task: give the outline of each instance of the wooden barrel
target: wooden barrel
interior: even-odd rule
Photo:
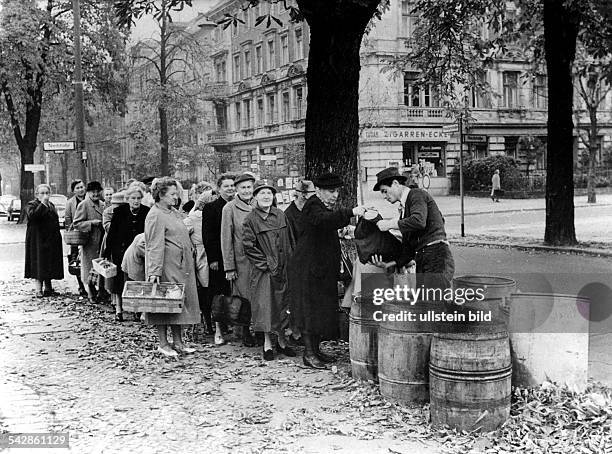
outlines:
[[[429,399],[429,373],[428,368],[431,340],[436,328],[435,323],[418,321],[419,315],[431,310],[442,311],[442,304],[429,302],[418,302],[414,305],[397,302],[386,302],[381,306],[383,314],[399,314],[403,311],[408,311],[416,315],[417,321],[413,322],[407,322],[384,320],[379,322],[378,345],[379,386],[381,394],[388,400],[406,405],[426,403]]]
[[[372,297],[356,297],[351,307],[349,318],[349,349],[352,372],[352,377],[359,380],[378,380],[378,322],[374,321],[373,312],[379,308],[372,303]]]
[[[430,372],[430,404],[431,419],[434,426],[447,425],[453,428],[470,431],[475,430],[492,431],[508,419],[510,413],[511,397],[511,384],[512,370],[508,332],[497,333],[436,333],[431,341]]]

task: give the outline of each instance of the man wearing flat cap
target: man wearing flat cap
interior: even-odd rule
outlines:
[[[444,226],[444,219],[433,198],[427,191],[405,185],[407,177],[400,174],[397,168],[391,167],[383,170],[377,174],[377,182],[374,187],[374,191],[380,191],[384,199],[393,204],[399,201],[399,219],[377,221],[377,225],[381,231],[387,231],[391,229],[398,229],[402,234],[402,253],[396,264],[399,269],[414,259],[416,262],[417,286],[423,285],[427,288],[450,288],[454,270],[454,262],[448,243]],[[378,259],[377,266],[385,266]]]
[[[302,210],[302,233],[297,243],[289,269],[289,282],[292,306],[292,314],[293,322],[302,334],[305,347],[303,362],[307,366],[319,369],[326,368],[325,363],[334,361],[334,358],[320,351],[319,344],[322,339],[336,339],[338,332],[338,297],[337,284],[340,272],[340,261],[341,255],[338,230],[348,225],[352,216],[364,214],[365,208],[360,206],[350,209],[341,208],[335,209],[340,187],[344,184],[340,176],[333,173],[325,173],[314,179],[316,193],[306,201]]]

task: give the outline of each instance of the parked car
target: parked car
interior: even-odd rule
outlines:
[[[57,211],[59,219],[60,227],[63,228],[65,227],[65,214],[67,202],[67,197],[61,194],[50,194],[50,200],[54,205]]]
[[[11,195],[3,195],[1,196],[0,197],[0,216],[7,216],[8,214],[8,207],[11,201],[12,200],[16,198],[15,196]]]
[[[11,200],[7,210],[8,215],[7,216],[8,221],[19,220],[21,212],[21,200],[16,198],[16,199]]]

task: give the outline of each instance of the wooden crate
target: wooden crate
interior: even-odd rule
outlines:
[[[117,276],[117,266],[111,262],[103,258],[92,259],[92,264],[95,271],[105,278],[111,278]]]
[[[181,313],[183,309],[184,299],[184,284],[180,283],[154,283],[138,281],[126,281],[124,287],[122,296],[123,304],[123,310],[133,312],[160,313]],[[176,292],[176,289],[180,290],[180,294],[169,296],[165,294],[170,291]]]

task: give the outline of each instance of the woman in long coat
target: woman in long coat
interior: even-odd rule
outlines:
[[[295,352],[286,344],[285,331],[289,324],[289,301],[287,265],[295,244],[291,229],[283,212],[272,205],[276,189],[262,181],[255,184],[254,190],[255,206],[252,212],[248,214],[244,223],[242,240],[245,254],[252,265],[250,280],[250,289],[253,327],[254,331],[264,333],[263,357],[266,361],[274,359],[270,333],[277,334],[279,352],[287,356],[295,356]]]
[[[58,213],[49,198],[51,191],[49,186],[43,183],[37,187],[36,193],[37,199],[29,202],[26,208],[27,224],[25,246],[25,278],[34,278],[36,283],[36,297],[51,296],[55,293],[52,288],[51,279],[63,279],[63,252]]]
[[[70,229],[73,224],[73,219],[79,204],[84,200],[86,193],[86,187],[84,182],[80,179],[76,179],[71,182],[70,189],[74,195],[66,202],[65,217],[65,226],[66,230]],[[72,264],[78,266],[79,260],[79,246],[75,245],[70,245],[70,253],[68,257],[69,264]],[[83,296],[88,296],[80,274],[75,276],[77,280],[79,289],[79,294]]]
[[[152,186],[152,193],[156,203],[150,210],[145,221],[145,262],[146,272],[149,282],[168,282],[184,284],[184,303],[182,312],[177,314],[169,313],[145,313],[145,323],[156,325],[160,343],[158,351],[166,356],[172,357],[180,353],[194,353],[195,349],[187,347],[183,344],[181,326],[200,323],[200,314],[197,295],[194,256],[188,228],[184,225],[181,214],[174,208],[178,200],[178,194],[176,180],[168,177],[154,179]],[[171,325],[174,344],[170,345],[167,338],[167,325]]]
[[[74,228],[79,231],[88,233],[89,235],[87,243],[80,246],[81,260],[81,279],[86,283],[92,268],[92,260],[98,258],[104,233],[102,222],[102,218],[104,205],[101,201],[101,193],[103,189],[99,182],[94,181],[87,184],[87,193],[86,197],[78,206],[74,218]],[[96,288],[88,284],[86,287],[89,299],[93,301],[96,294]]]
[[[243,229],[243,224],[247,216],[253,209],[251,204],[252,200],[253,186],[255,179],[251,174],[243,174],[236,179],[234,183],[236,188],[237,194],[232,201],[228,202],[223,208],[222,212],[221,233],[221,246],[223,258],[223,264],[227,280],[231,282],[232,294],[250,300],[249,289],[251,265],[244,252],[242,243]],[[249,327],[244,327],[243,332],[243,346],[252,347],[255,343],[250,333]]]
[[[103,254],[104,257],[110,260],[120,269],[125,252],[137,235],[144,232],[145,220],[150,209],[140,203],[143,197],[141,189],[136,186],[132,186],[125,191],[124,196],[127,202],[114,207],[109,229],[107,234],[105,248]],[[121,296],[124,284],[123,274],[118,272],[116,276],[108,280],[109,289],[115,301],[116,313],[116,320],[123,321]],[[114,198],[118,194],[113,194]]]
[[[338,175],[327,173],[314,180],[317,193],[307,200],[302,210],[303,234],[299,239],[290,264],[289,274],[293,322],[301,330],[304,340],[305,348],[303,361],[305,365],[315,368],[325,368],[325,362],[331,362],[335,359],[321,352],[318,346],[322,338],[333,339],[338,335],[338,295],[337,284],[340,272],[340,245],[337,230],[348,225],[352,216],[358,214],[362,215],[366,210],[362,207],[356,207],[351,210],[342,208],[332,211],[339,194],[339,188],[344,184]]]

